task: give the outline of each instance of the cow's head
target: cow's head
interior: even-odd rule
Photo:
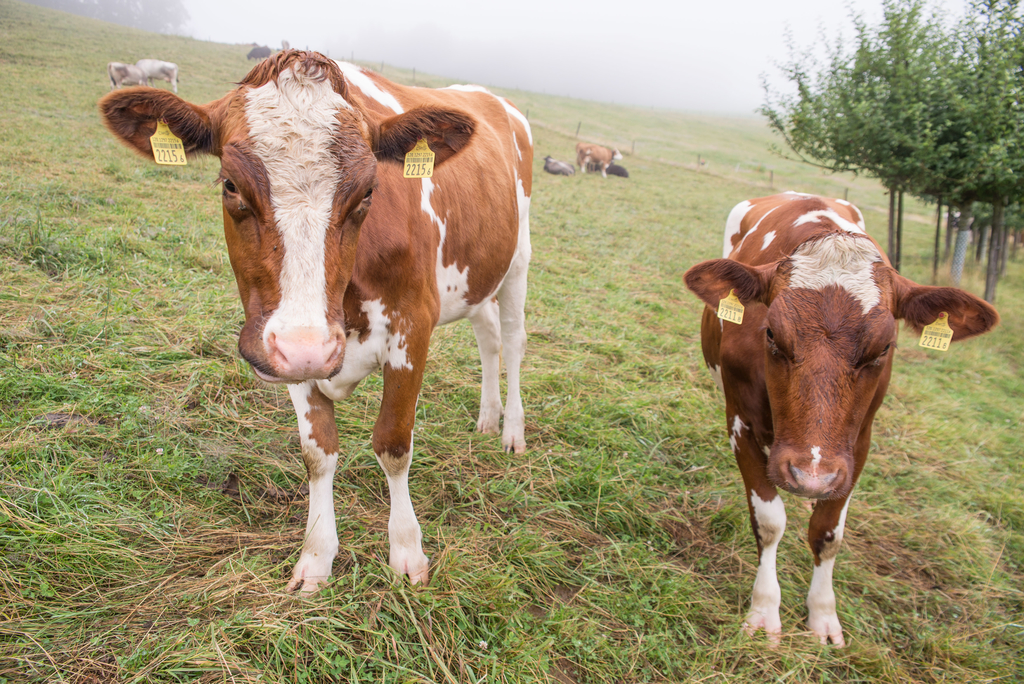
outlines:
[[[616,149],[614,149],[613,152],[612,156],[612,160],[622,160],[623,158],[622,154]]]
[[[475,123],[462,113],[423,107],[388,118],[370,115],[355,104],[338,64],[314,52],[284,51],[259,64],[230,94],[203,106],[189,103],[162,89],[136,88],[113,93],[100,100],[101,115],[112,133],[133,149],[152,160],[150,137],[161,119],[183,142],[186,152],[213,154],[221,159],[224,230],[246,320],[238,341],[241,354],[264,380],[292,382],[330,377],[341,368],[346,338],[343,301],[354,267],[361,225],[368,215],[379,174],[401,175],[401,163],[420,138],[426,138],[439,166],[469,142]]]
[[[860,467],[855,460],[858,440],[869,439],[870,422],[888,384],[899,318],[919,333],[946,311],[954,342],[986,332],[998,322],[998,315],[991,305],[957,288],[919,286],[884,263],[874,243],[866,236],[843,233],[805,242],[789,257],[766,266],[752,267],[726,258],[694,265],[685,275],[686,284],[713,310],[732,289],[747,309],[740,335],[757,335],[754,346],[763,348],[764,379],[773,417],[774,439],[767,468],[771,479],[786,490],[811,498],[830,498],[848,495]]]

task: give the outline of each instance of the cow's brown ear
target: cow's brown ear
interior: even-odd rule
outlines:
[[[964,339],[987,332],[999,322],[999,315],[991,305],[979,298],[958,288],[948,287],[922,286],[894,272],[893,276],[895,299],[894,317],[904,320],[915,332],[920,333],[924,327],[936,321],[942,312],[948,313],[947,321],[953,332],[952,342]]]
[[[697,264],[686,272],[684,279],[687,286],[712,309],[717,309],[721,299],[727,297],[732,289],[744,305],[758,302],[767,304],[766,299],[770,290],[770,282],[778,267],[777,263],[755,268],[730,259],[716,259]]]
[[[377,132],[375,154],[378,159],[404,162],[405,155],[412,150],[420,138],[425,138],[431,150],[435,155],[435,166],[440,165],[467,145],[475,130],[475,123],[469,116],[458,112],[430,107],[422,107],[390,118],[382,122]]]
[[[99,103],[100,113],[107,128],[125,144],[140,154],[152,159],[152,151],[150,140],[156,129],[158,121],[163,120],[177,137],[181,139],[186,153],[213,153],[213,133],[208,114],[203,107],[189,103],[166,90],[143,87],[137,87],[112,92],[102,98]]]

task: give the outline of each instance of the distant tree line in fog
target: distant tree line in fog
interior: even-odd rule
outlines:
[[[165,33],[176,33],[188,22],[189,15],[181,0],[27,0],[29,3],[82,16],[149,31]]]

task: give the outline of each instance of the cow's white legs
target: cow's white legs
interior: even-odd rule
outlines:
[[[607,171],[607,165],[602,165],[602,177],[606,178],[607,176],[606,169]]]
[[[834,563],[842,542],[846,516],[850,500],[848,497],[840,513],[837,525],[823,535],[819,545],[811,583],[806,603],[808,608],[808,627],[817,637],[822,644],[826,644],[830,641],[840,648],[845,645],[843,634],[836,609],[836,602],[832,582]],[[816,526],[812,515],[811,529]]]
[[[520,182],[519,200],[520,226],[518,252],[497,295],[499,305],[500,327],[507,377],[507,394],[503,430],[502,443],[506,452],[524,453],[526,448],[525,441],[525,416],[520,391],[520,371],[525,352],[527,339],[525,328],[525,303],[527,291],[527,273],[532,250],[529,235],[529,197],[523,196]]]
[[[786,528],[786,515],[782,498],[777,494],[768,501],[762,500],[755,491],[750,491],[750,499],[757,525],[757,533],[761,546],[758,570],[752,594],[750,610],[744,622],[744,630],[750,635],[763,628],[773,643],[779,643],[781,638],[781,620],[779,612],[781,601],[781,590],[777,577],[776,562],[778,546]]]
[[[499,311],[497,301],[492,299],[479,308],[470,318],[477,341],[482,367],[481,402],[477,430],[483,433],[498,433],[502,408],[499,383],[500,371],[501,334],[499,320]]]
[[[287,587],[288,591],[300,589],[305,593],[312,593],[330,576],[333,561],[339,549],[333,497],[333,481],[338,457],[336,429],[333,414],[333,404],[319,392],[313,381],[288,386],[298,421],[303,459],[307,467],[309,483],[309,507],[305,539],[299,560],[294,569],[292,578]]]
[[[411,449],[406,454],[397,456],[387,453],[377,457],[378,462],[386,474],[390,493],[391,508],[388,528],[390,548],[389,564],[396,573],[408,575],[413,584],[428,581],[429,560],[422,550],[422,532],[414,511],[409,490],[408,477],[411,460]]]

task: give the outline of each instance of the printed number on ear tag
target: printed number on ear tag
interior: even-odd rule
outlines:
[[[736,296],[734,290],[731,290],[727,297],[720,300],[717,315],[720,319],[738,324],[742,323],[744,311],[744,307],[740,301]]]
[[[948,324],[948,313],[942,312],[937,320],[931,324],[924,327],[922,333],[919,343],[919,346],[939,351],[947,351],[954,333]]]
[[[156,131],[150,138],[155,162],[162,165],[187,165],[187,160],[184,150],[182,141],[172,133],[165,122],[159,120]]]
[[[430,149],[425,138],[420,138],[413,149],[405,155],[403,174],[404,178],[432,178],[435,155]]]

